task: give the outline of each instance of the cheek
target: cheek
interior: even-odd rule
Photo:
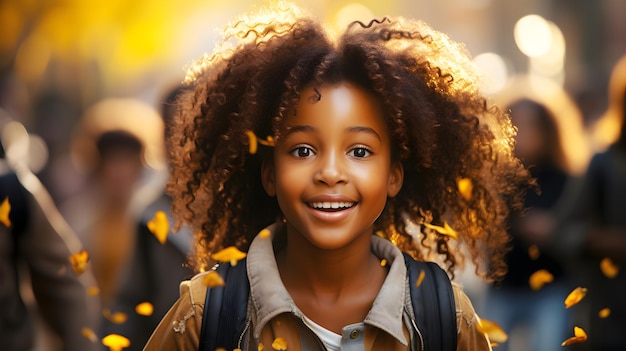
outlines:
[[[293,193],[301,190],[305,183],[310,179],[310,175],[304,167],[296,167],[285,164],[277,165],[275,172],[275,185],[278,196],[281,193]]]

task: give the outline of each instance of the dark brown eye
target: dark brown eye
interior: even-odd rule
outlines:
[[[314,154],[313,150],[309,147],[304,146],[300,146],[295,148],[291,151],[291,154],[297,157],[301,158],[305,158],[313,156]]]
[[[371,155],[371,151],[370,151],[366,148],[362,147],[358,147],[351,150],[350,149],[349,155],[350,155],[357,158],[363,158],[367,157]]]

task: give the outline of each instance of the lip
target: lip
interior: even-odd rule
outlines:
[[[352,198],[341,195],[336,195],[321,195],[308,198],[305,202],[306,208],[309,214],[314,218],[322,222],[333,223],[339,222],[349,217],[358,205],[358,202]],[[325,203],[323,202],[338,203],[353,203],[353,206],[345,209],[333,211],[326,211],[317,209],[311,206],[312,203]]]

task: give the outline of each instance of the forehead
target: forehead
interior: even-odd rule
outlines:
[[[372,128],[381,133],[387,134],[387,128],[382,108],[376,96],[362,88],[349,82],[340,82],[340,83],[318,87],[308,86],[301,91],[300,98],[295,107],[295,114],[287,123],[287,128],[302,125],[309,125],[317,127],[332,128],[360,127],[359,126]]]

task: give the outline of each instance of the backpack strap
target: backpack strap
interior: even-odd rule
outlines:
[[[246,266],[246,259],[242,259],[235,267],[228,263],[219,264],[215,269],[225,281],[226,285],[207,289],[203,314],[199,344],[199,351],[213,351],[219,347],[231,350],[238,347],[239,337],[244,331],[247,314],[248,298],[250,290]]]
[[[449,277],[443,269],[433,262],[423,262],[414,260],[410,255],[403,253],[407,270],[409,281],[411,299],[417,327],[422,336],[424,344],[423,350],[436,351],[456,351],[457,341],[456,309],[453,290]],[[422,270],[425,272],[422,284],[418,287],[416,283]]]

